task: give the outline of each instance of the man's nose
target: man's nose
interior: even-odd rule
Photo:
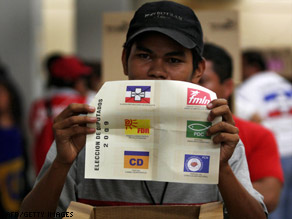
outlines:
[[[150,70],[149,68],[148,76],[153,77],[155,77],[157,79],[167,79],[168,74],[167,73],[165,64],[163,60],[164,59],[153,59],[151,65]]]

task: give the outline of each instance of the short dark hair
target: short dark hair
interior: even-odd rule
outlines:
[[[257,67],[260,70],[258,71],[263,71],[267,70],[266,62],[263,56],[259,51],[253,50],[247,50],[243,52],[242,55],[243,60],[247,63],[244,64],[248,64],[248,65]]]
[[[191,49],[193,61],[193,74],[198,67],[199,63],[203,60],[201,56],[198,53],[195,48]],[[126,55],[126,61],[128,61],[128,57],[129,58],[132,46],[134,43],[135,42],[140,38],[142,34],[138,36],[131,40],[131,42],[127,44],[124,44],[123,47],[125,49]]]
[[[0,81],[2,78],[5,79],[9,76],[8,75],[7,71],[5,67],[1,62],[1,59],[0,62]]]
[[[54,62],[63,57],[64,56],[60,53],[56,53],[58,52],[54,53],[53,53],[46,57],[46,58],[44,62],[45,67],[49,74],[51,72],[51,68],[54,63]]]
[[[62,58],[63,56],[61,53],[57,52],[50,54],[46,57],[44,61],[44,65],[47,75],[47,83],[46,87],[49,88],[53,86],[60,87],[72,87],[72,84],[63,84],[65,83],[61,80],[57,78],[54,78],[51,73],[52,69],[51,69],[53,64],[58,60]]]
[[[232,78],[233,66],[232,60],[231,57],[226,50],[225,50],[219,46],[209,43],[205,43],[204,47],[203,56],[207,61],[211,61],[213,65],[213,69],[215,73],[219,76],[220,80],[220,83],[224,82],[227,78],[228,79]]]

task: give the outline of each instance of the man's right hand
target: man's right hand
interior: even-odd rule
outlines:
[[[95,108],[85,104],[75,104],[70,104],[70,105],[59,114],[54,120],[53,128],[57,149],[57,154],[55,159],[48,170],[47,170],[40,180],[28,195],[26,196],[21,205],[20,212],[43,212],[46,214],[56,211],[62,190],[67,178],[68,171],[70,170],[72,164],[77,157],[79,153],[85,145],[86,139],[86,134],[90,134],[95,132],[94,128],[85,127],[87,123],[91,124],[97,121],[96,117],[85,116],[86,114],[95,112]]]
[[[95,117],[91,117],[84,115],[79,115],[82,114],[93,113],[95,110],[95,108],[87,104],[81,104],[73,103],[63,110],[54,120],[53,129],[55,137],[57,148],[57,155],[55,161],[61,164],[66,165],[71,165],[74,161],[82,149],[85,145],[86,139],[86,134],[90,134],[95,132],[95,128],[90,128],[85,125],[88,123],[95,123],[98,119]]]

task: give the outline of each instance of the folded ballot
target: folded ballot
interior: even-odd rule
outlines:
[[[97,123],[88,125],[96,129],[96,133],[87,135],[85,152],[85,178],[104,179],[145,180],[189,183],[218,184],[220,145],[212,143],[212,136],[206,135],[208,128],[222,119],[218,117],[212,122],[207,121],[209,110],[205,107],[212,100],[217,98],[215,93],[203,87],[187,82],[164,80],[130,80],[128,81],[113,81],[105,83],[90,104],[96,108],[95,112],[88,116],[97,116]]]

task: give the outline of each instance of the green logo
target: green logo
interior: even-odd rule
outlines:
[[[209,139],[211,139],[211,136],[208,136],[206,135],[207,131],[212,124],[211,122],[193,121],[187,121],[187,126],[186,137],[191,138]]]

